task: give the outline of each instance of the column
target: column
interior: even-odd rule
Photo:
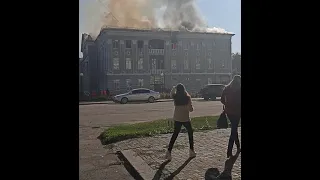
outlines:
[[[126,54],[125,49],[125,47],[124,40],[120,40],[119,53],[119,66],[120,74],[124,73],[125,69],[126,71],[125,66],[125,52]]]
[[[144,40],[144,60],[143,64],[144,68],[145,71],[149,71],[150,70],[149,59],[149,51],[148,53],[149,46],[148,48],[149,44],[148,45],[149,41],[150,40]]]
[[[138,53],[137,40],[132,40],[132,57],[131,55],[132,61],[132,73],[136,73],[138,68],[137,67]]]

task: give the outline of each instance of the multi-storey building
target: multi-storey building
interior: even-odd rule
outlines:
[[[154,30],[146,30],[115,28],[104,28],[94,41],[88,34],[83,34],[82,39],[81,50],[83,53],[83,64],[86,68],[87,72],[83,72],[89,82],[86,89],[99,92],[100,90],[109,89],[111,93],[115,94],[127,91],[133,88],[143,87],[153,89],[159,91],[170,88],[178,83],[183,83],[189,92],[198,92],[200,88],[209,83],[229,83],[232,71],[231,54],[231,39],[234,34],[205,33],[181,31],[168,31],[160,29]]]

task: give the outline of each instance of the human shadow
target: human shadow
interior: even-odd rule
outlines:
[[[152,180],[160,180],[162,173],[162,172],[164,168],[164,167],[171,161],[167,160],[163,162],[159,167],[154,176]]]
[[[172,180],[175,176],[179,174],[184,167],[191,161],[194,157],[191,158],[191,157],[187,159],[177,170],[173,172],[166,178],[164,179],[167,180]]]
[[[205,180],[232,180],[232,174],[231,174],[233,166],[239,156],[240,152],[241,151],[237,151],[237,153],[233,156],[232,156],[228,159],[225,162],[224,170],[221,174],[220,171],[216,168],[210,168],[206,171],[205,176]]]

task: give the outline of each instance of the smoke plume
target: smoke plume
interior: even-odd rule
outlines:
[[[101,28],[108,27],[134,28],[141,29],[161,28],[162,29],[180,30],[195,32],[229,33],[227,31],[221,28],[212,27],[212,28],[207,27],[207,25],[199,11],[196,5],[196,0],[95,0],[97,1],[92,3],[86,14],[88,22],[86,24],[88,30],[91,35],[95,36],[100,32]]]

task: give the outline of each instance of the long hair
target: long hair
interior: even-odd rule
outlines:
[[[232,88],[233,89],[237,89],[241,88],[241,76],[239,75],[235,75],[232,80],[227,86],[228,87]]]
[[[176,92],[174,96],[173,97],[174,101],[174,105],[177,106],[186,105],[188,104],[190,100],[190,96],[186,90],[183,84],[179,83],[176,87]]]

